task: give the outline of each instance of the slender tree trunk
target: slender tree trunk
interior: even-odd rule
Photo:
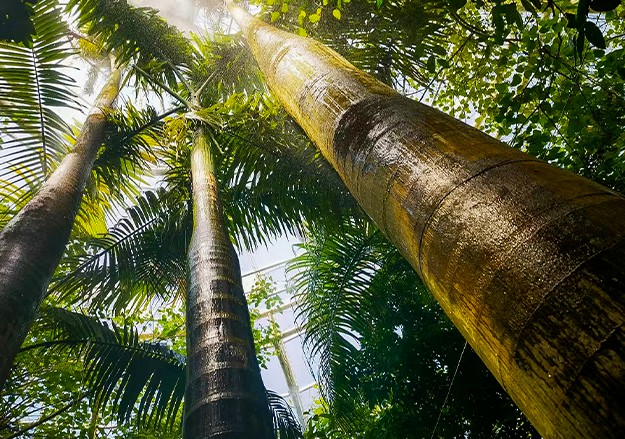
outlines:
[[[4,384],[14,359],[33,321],[38,308],[44,298],[51,277],[64,251],[88,180],[99,149],[102,144],[106,119],[104,110],[111,108],[118,94],[121,80],[121,71],[114,68],[97,98],[72,149],[35,196],[5,227],[0,233],[0,390]]]
[[[225,226],[219,197],[214,165],[208,133],[199,128],[195,136],[191,159],[193,195],[194,228],[189,251],[189,285],[186,302],[187,350],[187,380],[183,434],[184,439],[205,439],[209,438],[232,439],[257,438],[273,438],[272,420],[256,357],[248,309],[242,286],[238,259]]]
[[[524,413],[545,437],[579,438],[622,437],[625,426],[625,198],[593,182],[530,157],[438,111],[401,96],[364,73],[320,43],[280,31],[257,20],[233,4],[230,11],[242,29],[272,91],[303,128],[346,183],[352,194],[420,275],[451,319]]]

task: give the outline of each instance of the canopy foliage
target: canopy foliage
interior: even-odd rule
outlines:
[[[77,129],[62,112],[79,116],[85,109],[70,69],[77,53],[89,52],[94,72],[105,71],[108,56],[127,69],[125,100],[118,111],[110,113],[108,128],[67,252],[53,279],[45,308],[18,362],[7,391],[1,396],[0,438],[53,414],[50,420],[32,428],[40,435],[56,433],[71,437],[107,431],[107,437],[179,437],[184,338],[180,301],[186,290],[186,254],[192,229],[189,162],[191,133],[198,124],[209,126],[218,152],[218,175],[230,236],[240,249],[252,249],[282,235],[305,235],[304,253],[292,265],[301,298],[300,317],[307,330],[306,345],[320,367],[312,366],[325,401],[310,414],[307,437],[387,437],[529,437],[534,431],[437,307],[411,269],[364,216],[342,182],[268,92],[241,38],[222,29],[222,33],[186,36],[168,24],[153,9],[130,7],[125,1],[71,0],[72,16],[62,15],[55,0],[16,0],[0,6],[0,90],[0,228],[18,212],[65,155]],[[262,18],[278,26],[325,42],[359,67],[408,96],[422,100],[547,161],[572,170],[621,192],[625,191],[625,7],[620,0],[544,1],[537,0],[503,1],[302,0],[294,1],[255,0]],[[278,429],[288,438],[291,419],[283,403],[276,399]],[[265,343],[276,334],[256,332]]]

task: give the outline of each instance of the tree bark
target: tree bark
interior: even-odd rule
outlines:
[[[24,340],[47,290],[50,279],[59,262],[69,238],[75,217],[78,211],[84,190],[103,140],[106,121],[105,110],[111,108],[118,94],[121,80],[121,71],[114,68],[97,98],[72,149],[34,197],[26,205],[5,227],[0,233],[0,390],[4,385],[15,357]]]
[[[597,184],[517,151],[449,116],[404,97],[359,70],[321,43],[277,30],[231,4],[231,12],[244,33],[271,90],[303,128],[339,174],[355,198],[420,275],[442,307],[508,393],[545,438],[622,437],[625,421],[625,198]]]
[[[238,259],[226,228],[219,198],[213,158],[207,132],[199,129],[194,138],[191,162],[193,201],[194,229],[189,250],[189,285],[186,302],[187,350],[187,379],[183,433],[185,439],[216,439],[273,438],[272,420],[256,357],[248,309],[242,285]]]

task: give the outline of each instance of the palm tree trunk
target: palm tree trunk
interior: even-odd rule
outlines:
[[[232,439],[257,438],[273,438],[272,420],[256,357],[248,309],[242,286],[238,259],[227,232],[220,203],[213,159],[208,132],[200,128],[195,135],[191,161],[192,174],[194,227],[189,252],[189,285],[186,302],[187,350],[187,380],[183,434],[184,439],[228,438]]]
[[[320,43],[277,30],[231,4],[231,11],[242,30],[272,91],[303,128],[339,174],[356,199],[420,275],[450,318],[532,423],[544,437],[621,437],[625,422],[625,198],[597,184],[528,156],[438,111],[401,96],[358,69]]]
[[[121,71],[114,68],[95,102],[72,149],[39,191],[0,233],[0,389],[4,385],[15,357],[28,332],[39,306],[44,298],[51,277],[64,251],[94,162],[103,140],[106,118],[104,110],[111,108],[120,88]]]

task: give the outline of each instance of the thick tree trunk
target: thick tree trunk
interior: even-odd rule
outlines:
[[[187,350],[187,380],[183,434],[185,439],[216,439],[273,438],[272,420],[256,357],[248,309],[242,286],[238,259],[225,226],[214,171],[214,165],[207,133],[199,129],[195,136],[191,161],[192,172],[194,228],[189,251],[189,285],[186,302]]]
[[[623,437],[625,417],[625,199],[602,186],[528,156],[440,112],[403,97],[362,72],[322,44],[272,28],[232,4],[231,12],[242,29],[271,89],[338,172],[357,200],[418,272],[451,319],[537,429],[547,438]]]
[[[29,330],[38,308],[44,298],[51,277],[64,251],[88,180],[99,149],[102,145],[106,120],[104,110],[111,108],[118,94],[121,80],[121,71],[114,68],[96,100],[72,149],[36,195],[6,226],[0,233],[0,390],[4,384],[14,359]]]

